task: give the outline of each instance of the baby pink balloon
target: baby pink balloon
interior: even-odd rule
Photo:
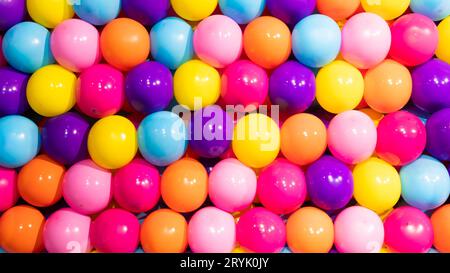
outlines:
[[[0,167],[0,213],[12,207],[17,201],[19,197],[17,186],[17,174],[15,170],[6,168]]]

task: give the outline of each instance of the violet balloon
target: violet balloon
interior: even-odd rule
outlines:
[[[24,20],[26,15],[25,0],[0,0],[0,31],[5,31],[16,24]]]
[[[316,5],[316,0],[267,0],[267,6],[270,12],[273,16],[277,17],[287,24],[292,26],[299,22],[300,20],[314,12]]]
[[[10,115],[21,114],[25,112],[29,107],[26,96],[26,89],[29,77],[27,74],[20,72],[8,67],[2,67],[0,70],[0,117],[6,115]]]
[[[450,108],[446,108],[439,111],[433,114],[428,120],[426,124],[427,138],[427,144],[426,148],[429,153],[434,157],[440,160],[446,161],[450,161]]]
[[[122,0],[122,7],[124,12],[126,16],[139,22],[144,25],[152,25],[159,21],[167,16],[170,8],[170,4],[169,0]]]

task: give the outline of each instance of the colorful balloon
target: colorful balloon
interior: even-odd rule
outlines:
[[[3,212],[15,205],[19,197],[19,194],[17,188],[17,174],[15,170],[6,168],[0,167],[0,182],[1,180],[0,187],[0,212]],[[256,183],[256,177],[254,182]],[[256,191],[256,184],[255,188]]]
[[[251,21],[260,16],[263,12],[266,4],[266,0],[219,0],[220,11],[221,10],[223,14],[231,18],[239,24],[247,24]]]
[[[313,13],[315,9],[316,4],[316,0],[267,0],[267,7],[270,13],[274,16],[280,19],[289,25],[293,26],[302,19],[307,16]]]
[[[0,67],[5,66],[7,65],[7,61],[6,60],[3,53],[3,49],[1,48],[3,48],[2,43],[3,45],[3,38],[1,34],[0,36]]]
[[[439,21],[446,18],[450,15],[450,4],[448,1],[442,0],[411,0],[410,9],[411,7],[412,12],[422,14],[428,17],[434,21]]]
[[[139,22],[144,25],[152,25],[156,23],[167,16],[170,8],[170,4],[169,0],[122,0],[122,7],[124,12],[126,16]]]
[[[60,23],[64,21],[73,17],[74,13],[71,2],[64,0],[27,0],[27,9],[30,16],[34,21],[47,28],[54,28]]]
[[[450,108],[446,108],[435,113],[429,118],[426,124],[427,140],[427,144],[426,148],[429,153],[436,158],[440,160],[446,161],[450,161],[450,142],[448,141],[450,138]]]
[[[27,74],[20,72],[8,67],[0,67],[0,116],[11,115],[19,115],[24,113],[29,107],[28,102],[26,98],[26,89],[28,82],[29,77]]]
[[[448,204],[441,207],[434,211],[431,217],[431,221],[433,229],[434,237],[433,245],[439,252],[444,253],[450,253],[450,221],[448,220],[450,216],[450,205]]]
[[[374,13],[382,17],[386,21],[395,19],[403,14],[408,8],[410,4],[410,0],[400,0],[396,1],[384,0],[377,1],[365,0],[361,1],[362,6],[366,12]]]
[[[447,50],[450,46],[450,17],[447,17],[439,23],[437,29],[438,29],[439,39],[438,45],[437,49],[435,53],[438,58],[450,64],[450,52]]]
[[[318,12],[325,15],[330,17],[336,21],[340,21],[346,19],[351,16],[357,11],[360,6],[360,0],[348,0],[344,1],[338,0],[317,0],[317,8]]]
[[[171,0],[171,4],[173,9],[178,15],[184,19],[191,21],[199,21],[209,16],[213,13],[217,6],[219,0],[193,0],[195,1],[189,0]]]
[[[0,31],[5,31],[15,25],[25,20],[26,13],[25,4],[25,0],[0,0]]]
[[[94,25],[101,26],[106,24],[118,16],[121,8],[121,2],[123,2],[125,10],[125,1],[117,0],[81,0],[73,6],[74,11],[78,17],[87,22]]]

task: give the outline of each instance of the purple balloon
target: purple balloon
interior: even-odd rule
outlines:
[[[43,148],[50,157],[59,162],[66,165],[71,165],[88,157],[87,145],[87,141],[90,125],[83,117],[76,113],[72,112],[68,112],[59,116],[48,119],[42,129],[42,138]]]
[[[27,74],[20,72],[8,67],[0,68],[0,116],[20,114],[24,113],[28,108],[28,104],[26,96],[26,89],[29,77]]]
[[[316,5],[316,0],[267,0],[267,6],[270,13],[274,16],[278,18],[287,24],[293,26],[306,16],[310,15],[314,12]]]
[[[139,22],[144,25],[150,26],[156,23],[167,16],[170,8],[170,0],[122,0],[122,7],[126,16]]]
[[[298,113],[303,112],[310,107],[314,100],[316,91],[315,77],[312,71],[305,66],[295,61],[288,61],[274,70],[270,77],[269,86],[269,96],[272,103],[280,106],[280,110],[291,113]]]
[[[342,208],[347,205],[352,198],[353,192],[353,179],[352,174],[348,167],[343,163],[331,156],[325,155],[309,166],[306,173],[307,187],[309,196],[312,202],[319,207],[325,210],[336,210]]]
[[[412,97],[413,103],[419,108],[430,113],[438,111],[444,108],[450,108],[450,65],[445,62],[438,59],[433,59],[419,66],[413,70],[412,75],[413,84]]]
[[[434,113],[428,120],[426,124],[427,136],[427,144],[426,148],[429,153],[434,157],[440,160],[446,161],[450,161],[450,108],[447,108]]]
[[[26,15],[25,0],[0,0],[0,31],[5,31],[16,24],[23,21]]]
[[[173,86],[172,75],[169,69],[157,62],[149,61],[151,62],[145,62],[132,69],[126,76],[125,85],[125,93],[128,101],[133,108],[137,111],[144,114],[150,114],[155,112],[164,110],[170,103],[173,97]]]

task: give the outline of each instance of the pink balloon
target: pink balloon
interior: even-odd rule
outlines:
[[[51,49],[54,57],[60,65],[74,72],[79,72],[99,62],[101,57],[99,42],[99,34],[96,28],[90,24],[82,20],[76,19],[70,19],[65,21],[64,21],[55,28],[51,36]]]
[[[53,213],[47,220],[44,227],[43,237],[46,250],[50,253],[84,253],[89,252],[92,248],[89,237],[91,221],[90,217],[78,213],[68,208],[63,208]]]
[[[214,207],[207,207],[202,209],[201,209],[194,214],[191,219],[188,226],[188,243],[193,253],[229,253],[235,248],[235,239],[236,235],[234,218],[231,214]]]
[[[373,67],[382,62],[386,57],[389,51],[391,43],[391,34],[388,24],[378,15],[371,13],[359,13],[350,18],[345,24],[342,30],[342,41],[341,52],[344,59],[358,68],[363,69],[368,69]]]
[[[364,207],[358,206],[353,206],[345,209],[338,215],[334,223],[335,233],[335,245],[338,251],[342,253],[379,253],[379,252],[383,245],[384,237],[384,232],[383,223],[379,216],[374,212]]]
[[[64,177],[63,186],[63,196],[68,205],[76,212],[88,215],[97,213],[105,209],[111,201],[111,172],[98,166],[91,160],[85,160],[75,164],[67,170]]]
[[[214,15],[205,19],[199,23],[194,33],[193,41],[195,53],[203,61],[217,68],[222,68],[232,63],[240,57],[242,50],[242,31],[238,24],[229,17],[222,15]]]
[[[2,37],[0,34],[0,67],[2,66],[6,66],[7,64],[6,59],[4,57],[2,47]]]
[[[15,170],[6,168],[0,167],[0,212],[5,211],[15,205],[19,197],[17,186],[17,174]]]

